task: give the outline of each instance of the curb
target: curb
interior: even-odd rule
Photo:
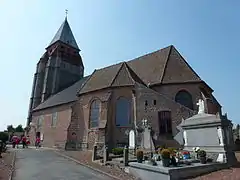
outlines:
[[[11,172],[9,178],[9,180],[12,180],[13,179],[13,175],[15,171],[14,169],[15,167],[16,153],[17,152],[13,151],[13,158],[11,164],[11,169],[12,167]]]
[[[88,168],[95,171],[100,173],[104,175],[112,178],[116,180],[123,180],[121,179],[120,178],[107,173],[91,166],[85,164],[80,162],[81,161],[79,161],[75,159],[60,152],[54,151],[55,153],[65,158],[75,162],[76,163]]]
[[[41,147],[37,149],[49,150],[58,151],[60,151],[56,148],[53,148],[45,147]],[[34,146],[29,146],[28,149],[36,149],[36,147]]]

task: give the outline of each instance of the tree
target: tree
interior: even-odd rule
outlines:
[[[15,127],[14,129],[13,125],[8,125],[7,127],[7,131],[10,132],[14,132],[15,131]]]
[[[23,125],[19,125],[15,128],[15,132],[24,132],[24,130],[22,126]]]
[[[9,135],[8,137],[8,133],[4,132],[0,132],[0,140],[2,140],[2,142],[6,143],[7,140],[8,142]]]

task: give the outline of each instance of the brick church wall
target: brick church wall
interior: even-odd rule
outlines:
[[[181,122],[183,117],[185,119],[193,115],[193,112],[187,108],[184,107],[179,104],[174,102],[171,98],[169,98],[166,96],[162,96],[158,93],[157,93],[150,89],[146,88],[139,88],[136,93],[137,113],[137,124],[139,125],[141,124],[143,119],[147,119],[150,123],[152,128],[155,133],[156,138],[157,136],[156,142],[160,142],[169,144],[169,143],[174,145],[177,143],[171,141],[173,137],[164,136],[159,134],[159,127],[158,112],[161,111],[170,111],[171,113],[172,125],[172,134],[173,136],[177,134],[178,130],[176,128]],[[154,106],[154,101],[156,101],[156,103]],[[147,106],[145,106],[146,101],[147,102]],[[169,91],[171,91],[170,88]]]
[[[55,147],[59,148],[64,149],[67,141],[67,132],[71,119],[72,110],[71,107],[71,103],[64,105],[39,111],[33,113],[33,117],[32,121],[36,126],[40,117],[43,119],[42,123],[40,127],[35,126],[35,128],[32,127],[29,134],[31,140],[31,144],[34,145],[36,134],[36,132],[40,132],[43,136],[43,140],[42,145],[46,147]],[[52,114],[54,113],[57,112],[57,117],[56,126],[52,126]]]

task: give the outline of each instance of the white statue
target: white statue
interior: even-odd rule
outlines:
[[[223,140],[223,135],[222,128],[220,127],[217,128],[219,140],[220,142],[219,141],[221,147],[222,146],[224,145]]]
[[[204,113],[205,109],[204,105],[204,101],[201,99],[199,99],[197,105],[199,106],[198,109],[198,114],[200,114]]]
[[[148,121],[146,120],[148,119],[143,119],[142,121],[142,125],[145,126],[146,126]]]
[[[187,135],[186,131],[183,131],[184,144],[186,147],[187,143]]]

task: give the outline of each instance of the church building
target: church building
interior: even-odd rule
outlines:
[[[66,18],[37,64],[36,72],[34,76],[32,92],[29,109],[28,124],[30,128],[29,133],[32,144],[37,136],[41,137],[43,146],[48,147],[53,147],[65,149],[92,149],[95,144],[100,148],[105,145],[111,148],[128,144],[128,131],[135,128],[141,124],[143,119],[147,119],[152,127],[156,145],[166,144],[169,146],[176,146],[177,142],[172,138],[177,132],[177,127],[181,121],[197,113],[197,103],[199,99],[203,99],[205,106],[204,112],[211,114],[221,113],[221,106],[213,95],[213,89],[206,84],[189,65],[173,45],[166,47],[154,52],[129,60],[103,68],[94,70],[90,76],[84,76],[84,67],[79,48]]]

